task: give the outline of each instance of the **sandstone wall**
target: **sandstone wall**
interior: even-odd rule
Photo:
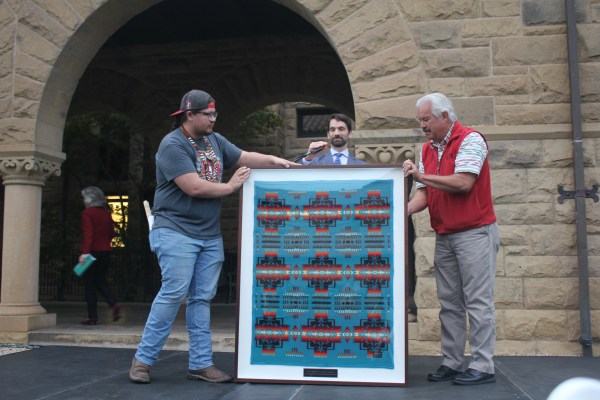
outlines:
[[[478,127],[489,139],[495,204],[501,229],[502,244],[498,259],[496,294],[498,321],[498,354],[580,354],[575,212],[573,199],[559,205],[557,186],[574,189],[567,45],[564,0],[276,0],[303,16],[323,34],[345,67],[350,82],[357,125],[355,140],[357,154],[373,163],[392,163],[415,157],[424,139],[416,129],[414,102],[424,92],[441,91],[453,97],[461,122]],[[85,69],[108,36],[135,15],[157,2],[110,0],[6,0],[0,6],[0,158],[34,156],[60,163],[63,125],[72,96]],[[600,0],[576,0],[586,188],[600,181]],[[434,354],[439,352],[439,331],[432,258],[434,238],[425,212],[415,218],[416,231],[418,325],[409,345],[412,354]],[[600,340],[600,306],[597,294],[600,289],[600,204],[586,200],[593,337]],[[308,142],[287,134],[283,154],[288,155],[305,148]],[[269,76],[261,76],[257,86],[268,84]]]
[[[332,33],[333,41],[341,46],[340,52],[353,83],[358,129],[355,139],[358,154],[372,163],[402,162],[406,157],[414,158],[423,140],[414,129],[415,99],[424,92],[441,91],[452,97],[462,122],[479,127],[489,140],[494,200],[501,232],[496,288],[498,354],[579,354],[581,350],[578,340],[580,336],[578,270],[574,200],[566,200],[559,205],[557,187],[563,184],[566,191],[574,189],[569,76],[564,2],[525,0],[426,0],[381,1],[381,7],[361,7],[362,2],[320,1],[301,2],[316,8],[316,18],[326,26],[336,26]],[[580,78],[586,185],[590,190],[600,177],[599,104],[600,48],[600,0],[576,1]],[[439,324],[433,265],[434,236],[426,212],[415,216],[416,230],[418,331],[410,345],[411,351],[434,354],[438,352]],[[600,290],[599,225],[599,205],[589,198],[586,203],[593,338],[600,339],[600,306],[594,294]],[[338,29],[350,30],[352,25],[355,35],[344,35],[344,40],[338,38]]]

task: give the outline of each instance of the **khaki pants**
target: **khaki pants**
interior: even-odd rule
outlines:
[[[496,257],[499,247],[499,227],[495,223],[463,232],[448,234],[437,234],[434,260],[438,298],[441,305],[439,316],[441,323],[441,348],[444,358],[443,364],[453,369],[461,371],[465,370],[464,364],[467,329],[466,319],[468,315],[470,332],[469,339],[471,358],[468,368],[472,368],[485,373],[494,373],[493,357],[496,335],[494,297],[494,285],[496,269]]]

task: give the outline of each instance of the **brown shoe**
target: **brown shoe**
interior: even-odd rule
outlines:
[[[139,361],[134,357],[132,361],[132,366],[129,372],[129,378],[131,382],[138,383],[150,383],[150,367],[147,365]]]
[[[214,383],[219,383],[231,381],[233,377],[220,370],[213,365],[206,368],[198,370],[188,370],[188,379],[195,380],[203,380]]]

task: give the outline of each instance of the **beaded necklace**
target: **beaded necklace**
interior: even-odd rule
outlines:
[[[214,150],[209,140],[204,135],[202,138],[205,149],[202,149],[191,136],[183,126],[181,126],[182,131],[189,141],[192,146],[196,151],[197,155],[195,166],[199,176],[208,181],[216,183],[221,183],[222,175],[222,170],[221,163]]]

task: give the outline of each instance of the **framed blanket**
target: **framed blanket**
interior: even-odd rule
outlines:
[[[254,169],[242,189],[240,205],[238,300],[235,379],[240,382],[292,382],[332,384],[402,386],[406,384],[407,366],[406,281],[406,188],[401,166],[320,166],[283,169]]]

